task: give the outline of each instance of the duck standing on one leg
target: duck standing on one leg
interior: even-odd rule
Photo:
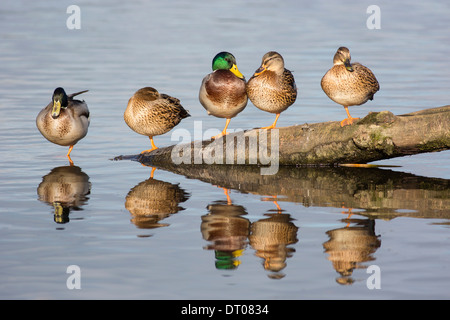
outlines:
[[[348,48],[344,47],[340,47],[334,56],[333,62],[334,66],[326,72],[321,81],[321,87],[328,97],[335,102],[344,106],[348,117],[341,122],[341,127],[351,124],[360,118],[352,118],[347,108],[350,106],[363,104],[369,100],[373,100],[374,95],[380,88],[378,81],[370,69],[358,63],[351,63],[351,56]]]
[[[289,107],[296,101],[297,93],[297,88],[294,77],[290,71],[284,68],[284,59],[279,53],[272,51],[267,53],[263,56],[261,65],[247,83],[247,94],[251,102],[259,109],[276,114],[275,120],[271,126],[260,128],[263,129],[271,129],[275,128],[278,119],[281,113]]]
[[[142,153],[150,152],[157,149],[153,141],[153,137],[159,135],[166,133],[179,124],[181,120],[190,116],[188,112],[182,106],[179,99],[170,96],[166,94],[161,94],[155,89],[151,87],[145,87],[140,89],[130,98],[126,109],[124,113],[124,119],[127,125],[134,131],[142,135],[148,136],[150,140],[152,148],[141,152]]]
[[[211,138],[216,139],[228,134],[227,129],[231,119],[243,110],[246,106],[248,101],[245,79],[237,67],[235,58],[230,52],[219,52],[213,59],[212,66],[213,72],[207,75],[203,78],[199,93],[199,100],[203,107],[207,110],[208,114],[222,118],[226,118],[226,122],[225,127],[221,133]]]
[[[87,104],[83,101],[73,99],[74,96],[87,92],[87,90],[67,95],[63,88],[59,87],[54,90],[51,102],[37,115],[36,122],[37,127],[44,137],[51,142],[63,146],[69,146],[69,150],[67,156],[71,164],[73,165],[70,154],[75,144],[80,140],[86,136],[90,122],[90,114]]]

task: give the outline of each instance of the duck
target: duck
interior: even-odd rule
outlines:
[[[286,69],[283,57],[278,52],[272,51],[268,51],[262,58],[262,62],[260,66],[254,73],[247,83],[246,89],[248,97],[254,106],[264,111],[277,114],[271,126],[260,128],[263,129],[272,129],[276,128],[276,124],[281,113],[291,106],[296,101],[297,95],[297,86],[293,75],[291,71]]]
[[[40,201],[44,202],[52,206],[54,210],[54,219],[56,223],[64,223],[69,221],[69,214],[71,211],[82,210],[82,207],[88,203],[91,186],[91,182],[89,181],[89,177],[80,167],[73,165],[68,166],[62,166],[53,168],[50,172],[42,178],[42,181],[37,188],[37,192]]]
[[[139,134],[144,135],[149,137],[151,144],[151,149],[142,151],[141,154],[151,152],[159,148],[154,144],[153,137],[164,134],[168,132],[181,122],[181,120],[190,116],[189,112],[185,110],[178,99],[163,93],[159,93],[154,87],[145,87],[136,91],[133,96],[129,99],[124,115],[124,119],[127,125],[134,131]]]
[[[70,155],[75,144],[86,136],[90,122],[90,113],[87,105],[85,101],[75,100],[74,97],[83,93],[88,92],[88,90],[82,91],[68,95],[62,87],[59,87],[54,90],[52,97],[52,101],[44,108],[39,112],[36,118],[36,125],[41,134],[49,141],[55,144],[63,146],[70,146],[67,154],[70,164],[73,164]]]
[[[341,127],[351,125],[360,118],[354,118],[349,114],[348,106],[361,105],[374,98],[374,94],[380,89],[379,83],[371,70],[360,63],[351,63],[351,56],[348,47],[340,47],[336,52],[333,59],[333,67],[327,71],[321,80],[321,86],[326,95],[333,101],[343,106],[347,114],[347,118],[340,122]]]
[[[149,179],[141,182],[129,191],[125,199],[125,208],[129,211],[132,216],[132,222],[139,228],[154,228],[170,225],[160,221],[183,210],[181,203],[189,200],[190,194],[180,187],[179,184],[175,184],[160,180],[154,179],[152,175]]]
[[[220,118],[226,118],[225,126],[221,133],[211,138],[217,139],[228,134],[227,129],[231,119],[237,116],[240,112],[244,110],[248,101],[245,78],[242,73],[238,69],[235,56],[228,52],[223,51],[216,54],[212,61],[212,72],[204,77],[201,84],[199,92],[199,100],[201,104],[206,110],[208,114]]]

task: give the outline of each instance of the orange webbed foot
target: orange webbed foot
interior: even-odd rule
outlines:
[[[149,153],[159,148],[157,147],[154,148],[142,151],[140,154]]]
[[[224,136],[228,135],[230,133],[226,132],[221,132],[221,133],[215,136],[211,137],[211,140],[215,140],[223,137]]]
[[[352,118],[347,118],[341,121],[340,123],[341,127],[342,127],[353,124],[355,122],[359,120],[361,118],[354,118],[350,117]]]

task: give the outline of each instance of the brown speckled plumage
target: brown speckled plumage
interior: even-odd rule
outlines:
[[[334,65],[323,77],[321,81],[321,87],[328,97],[335,102],[345,107],[348,113],[347,106],[359,105],[363,104],[369,100],[373,99],[374,95],[380,88],[378,81],[370,69],[358,63],[350,63],[351,58],[349,50],[344,47],[340,47],[335,54],[333,61]],[[353,123],[352,119],[357,119],[349,117],[349,124]]]
[[[151,141],[153,136],[161,135],[168,132],[179,123],[182,119],[190,116],[188,112],[183,108],[178,99],[165,94],[161,94],[155,89],[151,87],[140,88],[130,99],[124,114],[124,119],[126,123],[131,129],[140,134],[150,137]]]
[[[54,119],[52,116],[52,112],[53,102],[49,103],[45,108],[41,110],[37,116],[36,121],[37,128],[46,139],[53,143],[63,146],[72,146],[87,135],[90,120],[90,116],[87,104],[83,101],[73,99],[74,96],[85,92],[88,90],[76,93],[67,96],[68,100],[67,108],[62,108],[58,117]]]
[[[133,215],[133,222],[142,227],[154,227],[158,226],[158,222],[172,214],[174,214],[183,209],[179,204],[189,199],[190,195],[181,188],[180,188],[178,184],[174,184],[150,178],[138,184],[130,190],[125,199],[125,208]]]
[[[263,56],[261,66],[249,80],[247,84],[247,94],[252,103],[258,108],[264,111],[278,114],[284,111],[296,101],[297,93],[297,88],[294,77],[290,71],[284,68],[284,61],[281,55],[275,52],[268,52]]]

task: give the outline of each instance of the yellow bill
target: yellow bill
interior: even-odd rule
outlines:
[[[236,65],[237,64],[233,64],[233,65],[230,70],[230,71],[238,77],[242,79],[244,79],[244,78],[243,74],[239,71]]]
[[[55,101],[54,99],[53,103],[52,114],[52,118],[56,119],[59,115],[61,110],[61,102],[59,101]]]

